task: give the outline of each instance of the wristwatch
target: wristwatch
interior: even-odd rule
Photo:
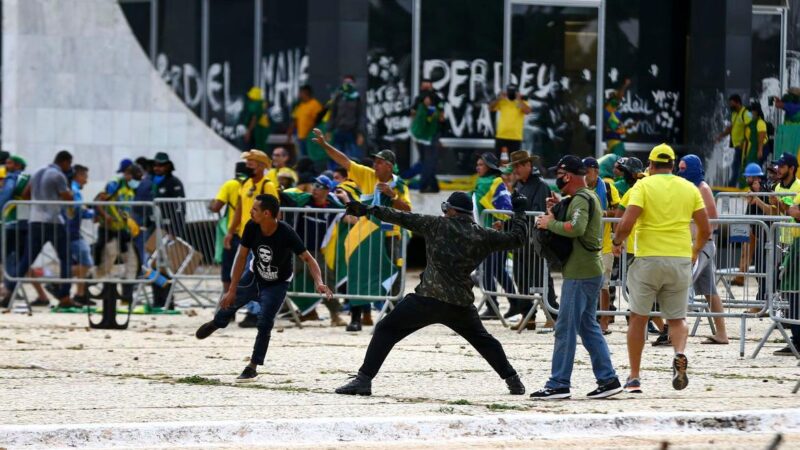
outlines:
[[[623,244],[620,242],[615,241],[617,240],[612,240],[612,245],[615,246],[620,246]]]

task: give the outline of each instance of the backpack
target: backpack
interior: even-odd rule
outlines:
[[[573,250],[573,242],[576,241],[586,250],[590,252],[600,251],[602,247],[592,248],[587,246],[578,238],[570,238],[556,234],[548,230],[543,230],[537,228],[534,233],[533,246],[536,253],[547,261],[550,272],[558,272],[562,271]],[[552,207],[552,212],[556,220],[565,222],[568,208],[574,197],[569,197],[564,199]],[[575,195],[581,196],[589,202],[589,219],[590,221],[594,213],[594,202],[590,195],[581,192]]]

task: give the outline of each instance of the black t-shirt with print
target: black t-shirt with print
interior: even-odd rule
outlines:
[[[251,264],[251,269],[260,281],[270,284],[290,281],[293,273],[292,254],[299,255],[306,251],[306,247],[295,231],[285,222],[280,221],[276,230],[270,237],[263,234],[260,227],[257,223],[251,221],[246,224],[241,241],[241,245],[251,250],[253,258]]]

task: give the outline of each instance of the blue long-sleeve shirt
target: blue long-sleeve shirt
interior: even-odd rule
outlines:
[[[16,187],[18,177],[21,173],[21,171],[16,171],[7,173],[3,186],[2,190],[0,190],[0,209],[1,211],[5,206],[8,201],[12,200],[14,191]]]
[[[71,185],[71,189],[73,193],[73,200],[77,205],[73,208],[68,208],[65,215],[67,226],[67,230],[70,240],[76,240],[80,238],[81,219],[90,219],[94,217],[94,210],[86,209],[82,204],[82,199],[81,186],[76,181],[72,181]]]

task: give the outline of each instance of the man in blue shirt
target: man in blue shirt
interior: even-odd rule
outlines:
[[[88,181],[88,170],[86,166],[76,164],[73,168],[74,173],[71,182],[71,188],[76,206],[65,208],[65,216],[67,224],[67,235],[70,243],[69,248],[73,272],[76,278],[85,278],[94,263],[89,245],[81,234],[82,219],[93,219],[94,211],[81,205],[83,199],[81,191]],[[94,305],[93,301],[88,298],[85,283],[77,283],[73,302],[81,306]]]

